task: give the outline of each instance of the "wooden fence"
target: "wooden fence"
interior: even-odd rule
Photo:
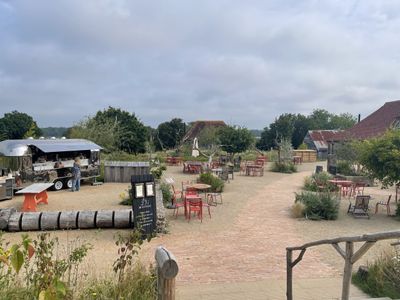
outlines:
[[[307,249],[311,247],[327,244],[331,244],[336,251],[342,256],[345,262],[344,269],[341,300],[348,300],[349,296],[351,277],[353,264],[363,256],[377,241],[382,240],[400,238],[400,231],[392,231],[390,232],[385,232],[370,234],[366,234],[361,236],[345,237],[341,237],[333,239],[328,239],[312,242],[296,247],[286,247],[287,255],[287,299],[292,300],[293,298],[292,284],[293,276],[293,269],[295,265],[301,261]],[[354,242],[365,242],[355,253],[354,250]],[[293,251],[300,251],[298,257],[293,261]],[[338,243],[345,243],[345,249],[340,247]]]
[[[139,175],[150,174],[150,166],[149,162],[139,162],[117,161],[104,161],[104,182],[123,182],[131,183],[131,175]]]

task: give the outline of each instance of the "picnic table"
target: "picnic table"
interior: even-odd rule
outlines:
[[[47,191],[46,191],[49,187],[53,186],[53,183],[36,183],[31,185],[16,192],[16,194],[23,194],[25,198],[23,203],[22,210],[24,212],[35,212],[36,210],[37,204],[41,203],[48,204],[47,198],[48,200]]]

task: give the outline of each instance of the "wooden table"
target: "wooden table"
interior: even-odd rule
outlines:
[[[25,198],[23,203],[22,210],[24,212],[35,212],[36,210],[37,204],[41,203],[48,204],[47,198],[48,200],[47,191],[46,191],[49,187],[53,186],[53,183],[36,183],[16,192],[16,194],[23,194]]]

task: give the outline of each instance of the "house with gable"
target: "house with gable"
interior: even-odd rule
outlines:
[[[381,136],[388,130],[394,128],[400,128],[400,99],[395,101],[387,102],[377,110],[350,128],[341,132],[337,133],[328,139],[328,164],[327,168],[333,173],[336,165],[335,152],[335,144],[351,140],[365,140]]]

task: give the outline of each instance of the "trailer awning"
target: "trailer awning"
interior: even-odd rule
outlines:
[[[6,156],[25,156],[28,152],[29,145],[36,147],[45,153],[59,152],[82,151],[98,151],[102,149],[102,147],[90,141],[82,139],[23,139],[19,140],[7,140],[0,142],[0,154]]]

